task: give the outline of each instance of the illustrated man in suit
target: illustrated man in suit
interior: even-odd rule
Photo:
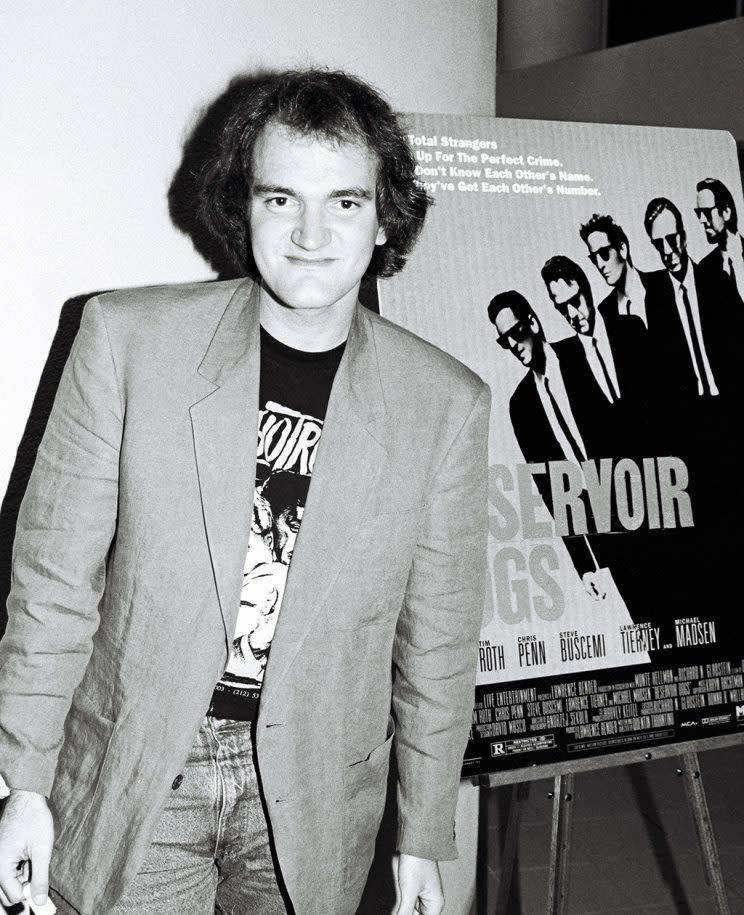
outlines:
[[[567,460],[578,463],[600,457],[633,456],[639,442],[624,441],[622,428],[611,435],[603,427],[610,422],[622,427],[623,415],[610,412],[620,404],[611,404],[588,365],[583,346],[575,336],[552,343],[546,342],[540,323],[526,299],[514,289],[498,294],[491,301],[487,312],[499,335],[498,342],[530,370],[519,383],[509,402],[510,419],[520,448],[528,464]],[[619,529],[598,533],[586,493],[583,500],[588,532],[585,536],[565,535],[563,541],[588,595],[599,601],[607,595],[600,570],[607,567],[634,621],[667,621],[673,614],[661,599],[668,590],[669,571],[663,564],[664,555],[656,541]],[[578,265],[560,255],[547,262],[545,275],[552,295],[564,303],[570,301],[563,296],[569,283],[578,283]],[[576,312],[572,326],[586,328],[592,325],[591,291],[582,283],[579,300],[574,296],[564,314]],[[546,474],[536,474],[533,478],[549,512],[553,513],[552,489]]]
[[[579,362],[578,371],[575,362],[583,358],[580,346],[574,339],[548,343],[536,314],[525,297],[516,290],[508,290],[495,295],[488,306],[488,318],[495,327],[499,346],[508,351],[528,370],[510,398],[509,409],[511,421],[520,448],[528,464],[558,461],[584,462],[591,452],[591,408],[587,410],[580,389],[593,384],[588,369]],[[589,538],[572,533],[562,538],[587,593],[598,601],[606,595],[598,571],[598,563]],[[536,474],[534,479],[547,508],[553,513],[553,502],[550,484],[545,474]]]
[[[665,269],[648,276],[654,307],[648,326],[659,363],[663,365],[669,391],[684,400],[704,398],[709,402],[729,393],[737,378],[732,361],[732,340],[739,340],[741,327],[741,311],[735,307],[734,294],[724,275],[691,259],[687,250],[687,237],[680,211],[674,203],[666,198],[655,198],[648,203],[644,219],[645,230]]]
[[[614,450],[606,453],[635,453],[636,443],[627,439],[638,432],[643,399],[648,387],[645,325],[640,318],[633,314],[618,318],[616,312],[610,311],[607,319],[595,308],[592,290],[588,278],[579,265],[565,255],[555,255],[542,266],[541,274],[552,303],[574,332],[581,346],[589,370],[604,399],[599,401],[606,409],[595,412],[595,423],[605,422],[614,428],[624,413],[627,422],[624,428],[616,431],[618,440],[611,443]]]
[[[664,451],[658,428],[659,415],[649,399],[653,386],[652,360],[647,345],[648,335],[641,319],[635,314],[619,316],[611,309],[606,320],[594,306],[590,283],[580,266],[564,255],[557,255],[546,261],[541,273],[553,305],[571,327],[582,347],[588,371],[603,397],[594,399],[594,409],[585,421],[596,430],[604,428],[606,437],[603,455],[615,458],[632,457],[640,464],[644,457]],[[665,556],[657,536],[648,537],[648,531],[630,533],[615,529],[609,537],[594,538],[596,549],[605,564],[612,568],[616,583],[634,619],[638,621],[661,618],[657,589],[667,590],[672,568],[662,562]],[[583,395],[586,400],[589,381],[583,384]]]
[[[580,236],[588,248],[588,256],[602,277],[613,290],[598,304],[598,310],[607,322],[616,317],[635,316],[647,327],[647,274],[635,268],[632,261],[629,242],[625,230],[609,215],[594,214],[580,229]]]
[[[690,590],[699,609],[729,605],[732,599],[724,578],[709,569],[728,568],[735,564],[742,502],[739,470],[733,442],[731,422],[737,414],[740,391],[736,355],[742,332],[742,312],[727,276],[709,264],[694,263],[687,250],[687,239],[681,213],[671,200],[661,197],[649,201],[644,218],[644,227],[665,269],[652,275],[654,309],[649,321],[650,344],[657,364],[664,368],[659,376],[659,388],[667,404],[665,431],[670,452],[682,457],[687,463],[690,479],[689,490],[695,515],[695,528],[684,535],[690,542],[689,553],[697,558],[690,574]]]
[[[59,389],[18,520],[8,628],[0,650],[0,773],[12,790],[0,827],[0,888],[12,902],[21,898],[16,866],[30,857],[32,896],[44,897],[55,822],[50,879],[62,912],[171,915],[212,911],[352,915],[362,894],[385,801],[389,754],[395,751],[398,825],[394,863],[399,915],[440,912],[443,904],[437,861],[455,856],[454,813],[461,764],[472,708],[477,645],[484,595],[489,388],[462,364],[356,303],[361,277],[386,277],[400,269],[422,225],[429,198],[415,181],[415,161],[390,106],[368,85],[344,73],[310,70],[261,75],[237,92],[209,165],[200,176],[202,211],[210,231],[252,279],[125,291],[89,301]],[[250,511],[257,479],[279,470],[312,475],[292,555],[279,608],[268,591],[241,595],[245,572],[255,570]],[[225,675],[244,596],[275,617],[258,698]],[[268,565],[265,524],[256,544]]]
[[[738,217],[732,194],[723,182],[715,178],[706,178],[697,183],[697,195],[695,213],[704,230],[707,240],[716,246],[701,260],[701,265],[724,273],[733,287],[740,302],[744,305],[744,237],[738,233]]]

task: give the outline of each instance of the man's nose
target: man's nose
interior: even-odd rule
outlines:
[[[330,241],[330,230],[326,223],[322,210],[311,207],[306,207],[299,213],[297,222],[292,231],[291,235],[292,243],[308,251],[320,249]]]

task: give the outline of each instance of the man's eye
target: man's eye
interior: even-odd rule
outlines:
[[[359,207],[359,202],[352,199],[342,198],[336,201],[337,206],[343,210],[349,211],[355,209]]]
[[[286,209],[290,206],[292,202],[290,198],[286,196],[277,196],[266,199],[267,208],[276,210],[281,209]]]

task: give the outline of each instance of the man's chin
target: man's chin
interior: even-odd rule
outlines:
[[[346,297],[351,290],[337,289],[324,284],[314,283],[303,283],[275,291],[274,296],[277,301],[286,307],[296,311],[316,311],[331,307]]]

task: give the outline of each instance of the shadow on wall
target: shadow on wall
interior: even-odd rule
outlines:
[[[230,82],[227,89],[205,108],[184,144],[182,160],[174,176],[168,191],[169,214],[175,227],[190,238],[196,250],[207,262],[221,280],[233,279],[244,274],[232,263],[223,246],[209,230],[201,214],[200,186],[205,170],[218,156],[219,142],[232,112],[246,93],[254,91],[268,75],[268,71],[260,71],[248,76],[237,77]]]

